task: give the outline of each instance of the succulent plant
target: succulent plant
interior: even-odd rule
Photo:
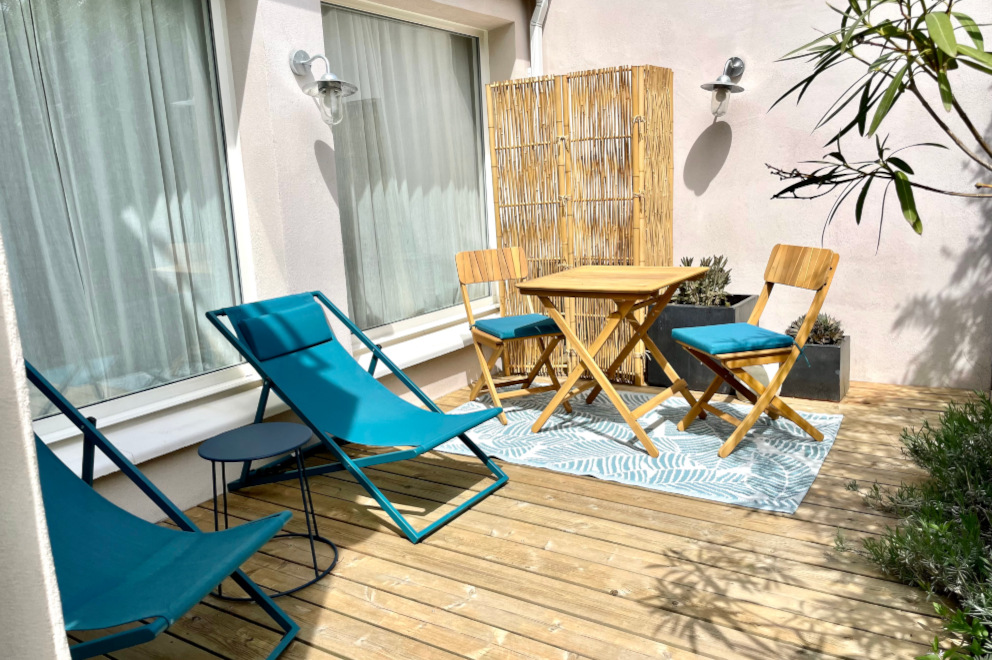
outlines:
[[[731,281],[730,270],[726,268],[727,260],[722,254],[700,259],[700,266],[709,268],[706,274],[699,280],[683,283],[677,291],[673,299],[674,303],[701,306],[729,306],[727,287]],[[685,267],[692,267],[694,259],[690,257],[683,257],[680,264]]]
[[[809,344],[821,344],[828,345],[840,343],[845,335],[840,321],[824,313],[820,313],[817,317],[806,343]],[[790,336],[795,337],[804,321],[806,315],[802,315],[790,324],[786,332]]]

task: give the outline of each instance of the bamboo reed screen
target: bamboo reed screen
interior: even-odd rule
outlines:
[[[531,278],[582,265],[672,265],[672,71],[652,66],[624,66],[612,68],[495,83],[486,86],[493,184],[499,247],[521,246],[528,257]],[[607,314],[615,311],[607,301],[567,299],[559,307],[585,343],[592,341],[602,328]],[[508,373],[526,373],[538,358],[538,348],[527,341],[509,344],[505,364]],[[503,315],[537,312],[538,302],[518,294],[515,287],[500,287]],[[640,347],[627,359],[615,377],[618,381],[643,385],[644,351]],[[610,364],[630,335],[627,327],[601,351],[597,359],[604,368]],[[557,367],[571,366],[576,361],[561,350],[552,358]]]

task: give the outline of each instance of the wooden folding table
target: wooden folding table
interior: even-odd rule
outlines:
[[[548,316],[555,321],[580,360],[532,427],[532,432],[539,432],[557,408],[570,398],[591,387],[586,403],[592,403],[601,391],[605,393],[651,456],[656,457],[658,452],[637,419],[674,394],[679,393],[693,406],[697,403],[685,383],[646,333],[683,282],[701,278],[709,269],[702,267],[590,266],[582,266],[568,270],[516,284],[522,294],[538,296]],[[642,341],[673,384],[632,411],[628,407],[610,381],[624,360]],[[554,303],[551,297],[608,299],[614,301],[617,310],[607,316],[603,330],[589,346],[585,346]],[[632,326],[633,334],[604,373],[594,359],[610,336],[626,322]],[[576,387],[579,380],[586,372],[593,379]],[[643,320],[638,320],[635,312],[648,308]]]

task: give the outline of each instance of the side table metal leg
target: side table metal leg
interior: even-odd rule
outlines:
[[[213,506],[214,532],[219,531],[219,528],[217,486],[216,463],[211,460],[212,484],[212,500]]]
[[[309,483],[306,474],[303,460],[302,451],[298,449],[296,455],[302,503],[308,534],[315,577],[320,577],[320,571],[316,557],[315,542],[314,538],[317,531],[313,528],[312,521],[316,523],[312,505],[312,500],[309,495]]]
[[[214,532],[220,531],[219,522],[218,497],[217,488],[217,463],[211,460],[212,492],[213,515],[214,521]],[[217,596],[223,598],[223,581],[217,585]],[[226,499],[225,494],[225,517],[227,512]],[[226,484],[222,484],[224,488],[226,494]],[[223,470],[223,462],[222,467]]]
[[[221,463],[222,479],[223,506],[224,516],[224,530],[229,529],[228,504],[228,483],[226,477],[226,463]]]

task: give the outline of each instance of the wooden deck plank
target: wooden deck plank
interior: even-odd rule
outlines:
[[[415,565],[440,575],[457,577],[547,608],[578,613],[584,618],[673,646],[711,657],[775,658],[794,658],[829,657],[827,653],[799,647],[673,612],[660,613],[656,606],[621,598],[618,589],[588,587],[573,583],[560,573],[555,577],[501,560],[498,553],[486,559],[438,545],[438,534],[417,546],[416,552],[411,552],[409,542],[398,536],[391,526],[382,523],[363,506],[350,507],[346,514],[358,524],[344,523],[337,519],[345,509],[334,504],[334,519],[321,520],[321,529],[348,547],[406,565]],[[253,497],[233,496],[231,500],[232,509],[245,517],[257,517],[262,511],[273,512],[284,508]],[[300,522],[290,521],[289,529],[302,529]],[[327,504],[315,500],[315,504],[320,511]],[[447,530],[437,533],[455,535],[455,530]],[[542,559],[544,564],[551,564],[551,556]]]
[[[855,383],[842,403],[786,400],[798,410],[846,415],[836,442],[811,490],[794,516],[765,512],[516,465],[505,465],[511,483],[421,544],[410,545],[349,476],[337,474],[312,479],[322,532],[341,546],[341,561],[329,579],[281,601],[303,630],[285,658],[357,657],[618,658],[747,658],[910,657],[922,651],[940,625],[921,591],[893,582],[858,556],[837,552],[833,547],[838,529],[850,540],[881,533],[894,519],[866,507],[860,494],[845,488],[854,479],[863,488],[875,480],[890,485],[919,480],[922,473],[902,455],[899,439],[902,428],[935,421],[944,404],[973,396],[966,391]],[[153,645],[120,658],[224,657],[233,660],[261,656],[277,636],[257,607],[210,600]],[[430,453],[411,461],[377,466],[367,472],[417,527],[437,517],[488,483],[479,463],[458,456]],[[262,585],[278,589],[306,577],[309,548],[293,541],[275,541],[245,566]],[[247,521],[286,507],[295,510],[291,528],[301,529],[299,493],[289,483],[256,487],[230,497],[234,518]],[[437,401],[447,411],[467,401],[467,388]],[[204,527],[213,524],[208,504],[189,512]]]
[[[219,656],[193,645],[169,632],[165,632],[148,643],[114,652],[110,655],[98,656],[102,658],[108,658],[112,660],[172,660],[180,658],[191,660],[217,660]],[[74,631],[69,635],[70,645],[104,635],[111,631]]]
[[[698,601],[709,611],[721,610],[725,604],[734,601],[750,602],[757,607],[744,608],[751,614],[760,614],[759,621],[770,622],[781,615],[777,612],[769,612],[763,603],[785,611],[880,634],[900,636],[899,623],[905,621],[908,612],[868,604],[770,580],[751,577],[717,566],[704,566],[659,554],[650,550],[634,548],[590,536],[579,540],[571,533],[480,512],[468,520],[455,520],[452,526],[489,537],[495,537],[526,546],[615,569],[609,573],[624,581],[626,597],[636,598],[632,595],[639,587],[644,594],[654,591],[663,583],[679,602],[678,611],[685,613]],[[916,619],[924,634],[915,641],[925,644],[940,627],[932,613],[932,606],[918,601],[913,610],[924,615]],[[582,575],[589,575],[600,567],[577,566]],[[358,501],[360,493],[353,491],[348,495]],[[714,601],[709,594],[728,597]],[[849,631],[837,629],[836,634],[848,635]],[[788,617],[791,626],[796,617]],[[890,602],[902,606],[906,604]]]
[[[469,520],[455,520],[453,525],[490,536],[511,537],[519,543],[526,532],[532,537],[527,543],[536,547],[552,547],[563,544],[576,545],[579,552],[587,551],[599,541],[608,542],[608,563],[613,563],[618,554],[629,561],[631,556],[623,554],[624,546],[652,552],[649,562],[655,567],[681,567],[694,573],[702,569],[697,561],[685,562],[679,554],[654,555],[668,546],[645,546],[635,540],[643,537],[643,530],[632,536],[633,544],[623,543],[616,538],[623,533],[616,525],[603,528],[599,535],[587,532],[597,522],[607,522],[560,510],[534,505],[521,509],[497,495],[489,502],[480,504],[477,509],[481,514]],[[933,616],[933,608],[917,590],[887,581],[866,578],[858,581],[857,587],[846,594],[846,599],[861,594],[863,600],[918,613]],[[445,486],[428,488],[421,479],[376,479],[379,487],[399,495],[397,503],[408,503],[403,496],[409,495],[441,502],[455,502],[457,489]],[[709,565],[715,569],[707,578],[714,585],[722,580],[732,582],[742,577],[737,569],[723,571],[723,564],[728,555],[738,554],[721,547],[713,556]],[[323,483],[316,487],[325,494],[357,501],[366,495],[349,483],[346,489],[327,490]],[[806,590],[806,585],[792,585],[803,586],[803,590],[794,594],[796,600],[805,601],[815,596]],[[828,587],[818,589],[824,593],[834,593],[838,581],[831,581]],[[751,575],[750,585],[769,579],[775,583],[780,580]],[[878,601],[871,601],[869,594],[875,590],[881,590],[883,594]],[[589,539],[581,541],[574,539],[577,534]],[[763,584],[763,589],[771,589],[770,584]],[[880,616],[880,612],[872,612],[872,616]],[[554,534],[553,529],[564,534]],[[850,578],[845,578],[845,583],[850,583]],[[418,502],[411,498],[410,503]]]
[[[498,574],[489,570],[463,565],[457,556],[436,558],[432,553],[415,559],[417,566],[411,566],[409,543],[392,532],[377,533],[331,519],[320,529],[329,529],[345,552],[373,558],[378,562],[399,567],[400,571],[415,572],[427,577],[426,582],[436,589],[443,589],[444,585],[462,583],[464,587],[455,606],[463,606],[477,597],[487,603],[492,625],[513,628],[509,614],[515,612],[527,617],[559,641],[560,647],[569,643],[569,637],[579,637],[581,652],[601,650],[592,657],[664,658],[669,656],[678,660],[689,660],[700,656],[677,649],[670,649],[665,645],[598,620],[589,620],[586,615],[570,615],[541,603],[522,598],[518,594],[508,593]],[[232,513],[242,519],[255,519],[265,511],[283,510],[279,506],[251,498],[245,498],[235,495],[232,499]],[[309,561],[309,548],[284,546],[278,549],[279,555],[301,563]],[[212,513],[205,508],[189,512],[201,524],[212,524]],[[329,550],[318,545],[319,557],[329,557]],[[290,526],[302,529],[302,523],[294,520]],[[494,594],[496,606],[489,604]],[[553,596],[553,590],[546,595]]]
[[[619,567],[624,563],[632,563],[632,557],[606,568],[584,558],[562,554],[569,546],[566,539],[555,539],[551,530],[537,530],[534,538],[551,537],[541,549],[540,540],[527,544],[502,537],[521,538],[527,531],[521,523],[509,522],[511,532],[492,536],[485,528],[474,533],[461,530],[464,525],[455,522],[431,537],[428,543],[509,568],[521,569],[534,574],[654,606],[672,613],[793,644],[847,657],[864,648],[873,648],[897,656],[923,652],[923,641],[931,636],[933,629],[912,644],[903,644],[856,631],[847,626],[814,620],[796,612],[802,608],[800,599],[761,589],[765,585],[754,584],[727,574],[712,577],[731,590],[729,596],[740,598],[748,591],[761,594],[761,599],[777,603],[775,608],[744,600],[733,601],[696,588],[689,583],[707,579],[686,571],[665,570],[666,577],[680,582],[670,582],[661,576],[662,570],[645,570],[653,561],[639,558],[643,573],[636,573]],[[343,483],[337,494],[343,498],[342,504],[357,504],[352,513],[360,525],[385,532],[392,527],[383,516],[376,516],[373,502],[356,485]],[[268,501],[278,506],[294,506],[298,494],[289,486],[274,484],[251,489],[251,498]],[[325,479],[315,486],[315,504],[318,511],[333,516],[340,510],[340,504],[327,502],[320,489]],[[398,494],[392,498],[396,504],[411,509],[432,507],[420,499]],[[848,605],[846,623],[870,615]],[[594,544],[590,538],[581,547],[587,550]],[[829,608],[821,607],[818,611],[825,615]],[[440,510],[445,512],[451,508],[443,505]],[[777,609],[790,605],[794,610]]]

